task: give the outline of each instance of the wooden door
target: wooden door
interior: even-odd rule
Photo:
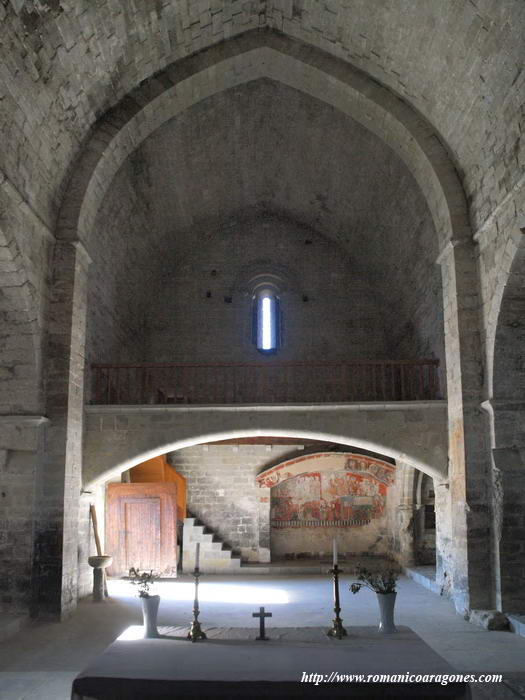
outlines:
[[[177,501],[178,511],[177,516],[179,521],[183,521],[186,516],[186,480],[182,475],[177,472],[175,468],[168,464],[166,460],[166,455],[161,455],[141,463],[129,470],[130,482],[133,483],[146,482],[150,483],[155,482],[174,482],[177,486]]]
[[[110,483],[107,487],[106,532],[106,551],[113,556],[113,564],[108,570],[109,576],[120,576],[127,575],[130,568],[134,567],[141,570],[153,570],[165,577],[175,577],[177,564],[176,555],[177,548],[176,531],[177,509],[177,488],[175,483]]]

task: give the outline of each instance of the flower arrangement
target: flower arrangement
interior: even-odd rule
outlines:
[[[396,592],[396,583],[400,574],[399,570],[392,568],[373,571],[361,567],[357,567],[357,576],[358,580],[352,583],[349,588],[353,594],[358,593],[363,586],[374,592],[380,594],[388,594]]]
[[[138,596],[141,598],[149,598],[150,594],[149,590],[151,585],[160,578],[160,575],[153,572],[153,570],[148,571],[140,571],[134,567],[129,568],[129,575],[130,583],[137,586],[139,591]]]

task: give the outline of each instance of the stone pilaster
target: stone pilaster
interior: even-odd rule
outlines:
[[[449,565],[454,547],[454,537],[452,531],[451,513],[450,492],[450,485],[448,480],[444,480],[434,479],[435,503],[436,525],[436,582],[444,594],[451,595],[451,571]]]
[[[481,408],[483,372],[480,336],[480,308],[478,274],[473,243],[469,240],[450,242],[437,260],[442,269],[448,406],[449,458],[449,475],[452,533],[454,545],[443,564],[444,570],[452,579],[452,593],[457,611],[462,613],[474,608],[490,608],[493,604],[491,577],[491,515],[485,419]]]
[[[90,259],[80,242],[58,241],[55,246],[53,260],[54,275],[51,284],[47,343],[46,386],[46,412],[50,421],[44,467],[37,484],[37,502],[39,506],[35,536],[35,546],[33,592],[33,614],[60,617],[74,609],[77,599],[78,559],[78,511],[81,486],[84,364],[85,331],[87,298],[87,276]]]
[[[493,432],[494,446],[492,450],[493,463],[494,513],[494,548],[496,599],[496,608],[504,612],[522,612],[525,608],[525,419],[525,402],[517,400],[490,400],[484,404],[493,421]]]
[[[413,566],[415,562],[414,549],[414,523],[415,507],[413,502],[411,503],[402,503],[396,507],[396,530],[399,540],[398,544],[399,550],[399,562],[404,566]]]

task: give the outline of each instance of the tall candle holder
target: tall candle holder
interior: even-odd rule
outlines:
[[[329,570],[333,577],[334,608],[335,617],[333,621],[332,627],[328,630],[327,635],[341,640],[344,636],[347,636],[347,632],[343,625],[339,614],[341,610],[339,594],[339,574],[344,572],[339,568],[337,563],[334,563],[333,568]]]
[[[200,612],[198,598],[198,589],[200,573],[199,568],[196,566],[192,574],[195,579],[195,592],[193,610],[193,618],[187,637],[191,642],[195,642],[200,639],[207,639],[206,635],[202,630],[198,617]]]

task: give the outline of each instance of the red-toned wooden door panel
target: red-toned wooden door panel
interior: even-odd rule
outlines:
[[[130,567],[149,570],[153,569],[164,577],[176,577],[176,524],[177,492],[175,483],[143,483],[129,484],[111,483],[107,489],[106,528],[107,552],[113,556],[113,564],[108,570],[109,575],[116,576],[127,575]]]
[[[150,569],[159,570],[161,566],[161,523],[160,519],[161,505],[160,498],[128,498],[124,497],[119,501],[122,512],[121,516],[125,526],[125,541],[126,571],[131,567],[139,569]]]

